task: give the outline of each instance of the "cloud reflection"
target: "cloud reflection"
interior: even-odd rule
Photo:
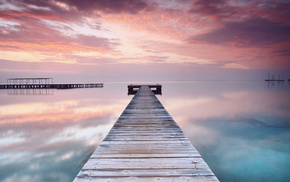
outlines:
[[[286,90],[281,90],[281,96],[273,92],[268,92],[262,91],[258,89],[254,90],[249,90],[245,89],[241,90],[233,90],[233,88],[225,89],[229,87],[225,84],[226,88],[215,88],[214,93],[205,95],[206,93],[198,91],[190,91],[182,90],[182,96],[178,95],[169,98],[164,100],[164,104],[171,114],[175,117],[189,116],[193,119],[209,119],[217,117],[223,117],[225,116],[229,118],[237,116],[251,115],[259,113],[262,113],[266,115],[272,115],[285,118],[290,117],[290,112],[286,108],[290,108],[290,98],[286,96],[288,94]],[[204,88],[204,90],[211,89],[213,88]],[[197,87],[200,85],[196,85]]]
[[[290,148],[289,144],[290,136],[290,109],[289,87],[276,89],[270,89],[262,82],[188,82],[184,83],[163,83],[163,95],[158,97],[166,109],[183,130],[221,181],[269,181],[285,181],[289,179],[290,157]],[[88,158],[107,133],[117,119],[119,115],[129,102],[131,98],[126,96],[126,83],[122,84],[107,84],[103,90],[80,90],[58,91],[51,97],[26,97],[13,96],[8,98],[0,94],[2,99],[0,117],[0,172],[1,170],[0,181],[71,181]]]
[[[289,110],[290,104],[289,87],[281,89],[269,90],[263,82],[247,82],[241,83],[222,82],[218,83],[214,82],[210,83],[194,83],[182,84],[183,87],[177,87],[173,84],[164,85],[174,90],[168,93],[168,99],[162,98],[163,104],[191,141],[217,176],[220,181],[287,181],[290,177],[289,172],[290,162],[290,147],[289,143],[290,137],[290,119]]]
[[[38,96],[35,102],[33,97],[26,96],[20,97],[28,102],[20,103],[13,99],[20,96],[12,96],[9,104],[2,104],[0,107],[0,158],[1,162],[0,166],[0,181],[8,182],[13,181],[71,181],[88,158],[108,132],[125,106],[121,99],[112,103],[110,98],[103,102],[99,98],[89,99],[90,94],[86,94],[87,90],[80,90],[76,91],[67,91],[65,96],[59,100],[53,101],[54,99],[59,97],[62,93],[57,91],[55,95],[48,98]],[[75,97],[74,94],[82,94],[75,100],[70,97]],[[47,99],[53,100],[48,103]]]

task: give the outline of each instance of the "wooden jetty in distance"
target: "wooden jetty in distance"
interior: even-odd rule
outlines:
[[[66,89],[83,88],[101,88],[103,87],[103,83],[91,83],[79,84],[75,84],[71,83],[73,84],[24,84],[0,84],[0,89]]]
[[[145,85],[148,86],[155,95],[162,95],[162,89],[161,91],[162,85],[157,84],[155,85]],[[132,85],[128,85],[128,95],[135,95],[139,89],[142,85],[134,85],[130,84]]]
[[[11,79],[7,79],[7,84],[0,84],[0,89],[64,89],[83,88],[101,88],[103,87],[103,83],[59,83],[57,84],[53,83],[53,79],[51,78],[9,78]]]
[[[265,81],[270,82],[284,82],[285,80],[283,78],[283,74],[282,74],[281,78],[279,74],[277,80],[275,75],[272,75],[270,78],[270,74],[269,72],[268,77],[269,78],[265,79]]]
[[[115,181],[122,182],[134,181],[143,182],[153,181],[168,182],[173,181],[177,182],[192,181],[218,181],[217,177],[212,172],[199,153],[194,147],[151,90],[148,86],[140,86],[136,94],[121,115],[105,138],[85,164],[74,180],[74,182],[86,182],[90,181],[107,182],[111,182]],[[128,89],[135,88],[132,84]]]

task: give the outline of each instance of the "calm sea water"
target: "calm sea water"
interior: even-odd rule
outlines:
[[[268,84],[263,82],[168,82],[163,84],[163,95],[158,97],[164,106],[201,154],[212,170],[221,181],[290,181],[290,85],[287,81],[282,84]],[[0,181],[9,182],[25,182],[72,181],[82,166],[109,131],[119,116],[130,101],[133,96],[127,96],[127,83],[105,83],[104,88],[88,89],[56,90],[44,94],[49,95],[23,95],[5,90],[0,90]]]

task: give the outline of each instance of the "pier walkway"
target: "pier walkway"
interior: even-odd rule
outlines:
[[[121,182],[134,181],[143,182],[154,181],[165,182],[176,181],[180,182],[187,181],[219,181],[191,143],[148,86],[141,86],[139,90],[114,125],[108,134],[89,159],[75,178],[74,182],[85,182],[90,181],[107,182],[116,181]]]

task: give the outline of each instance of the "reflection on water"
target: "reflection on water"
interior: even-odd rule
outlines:
[[[126,92],[113,94],[108,97],[106,90],[100,88],[96,89],[55,90],[53,95],[44,96],[36,95],[7,95],[6,90],[1,90],[0,95],[0,164],[0,181],[8,182],[13,181],[27,181],[31,182],[38,181],[71,181],[94,150],[108,132],[119,115],[130,99],[126,96]]]
[[[290,179],[290,118],[290,87],[285,83],[283,87],[270,87],[264,82],[194,82],[192,83],[163,83],[163,95],[158,97],[168,111],[183,130],[221,181],[286,181]],[[36,95],[7,95],[6,91],[0,89],[0,181],[71,181],[97,146],[101,142],[130,100],[133,96],[127,96],[127,83],[109,83],[102,89],[55,90],[53,95],[44,96]]]
[[[163,102],[168,111],[178,123],[216,175],[222,181],[289,181],[290,175],[290,88],[286,85],[269,89],[264,82],[223,82],[221,83],[206,83],[182,84],[173,91],[169,91],[164,84],[164,97],[168,97],[168,99],[162,97]],[[175,86],[168,84],[169,89]]]
[[[283,88],[284,86],[288,87],[290,84],[290,82],[284,81],[268,81],[266,82],[268,86],[268,88],[276,88],[274,87]]]
[[[10,95],[53,95],[53,89],[7,89],[7,94]]]

